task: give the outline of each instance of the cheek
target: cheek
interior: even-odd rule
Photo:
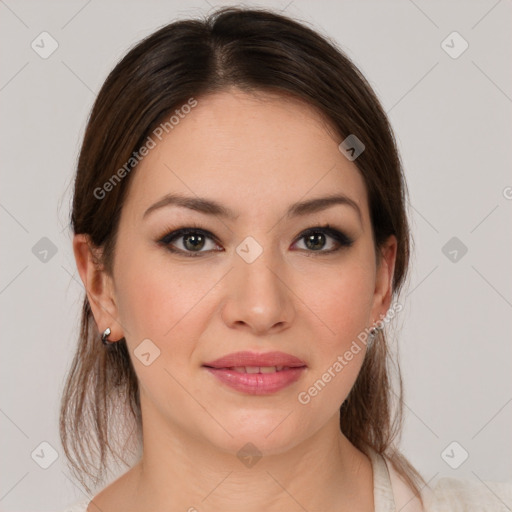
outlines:
[[[331,353],[333,349],[340,350],[346,345],[351,343],[370,324],[375,286],[375,273],[372,267],[373,263],[367,252],[358,251],[353,253],[341,265],[317,270],[315,275],[311,274],[303,281],[309,288],[307,305],[318,315],[325,327],[323,339],[324,350]],[[312,283],[316,283],[313,287]]]
[[[201,313],[202,300],[212,286],[209,280],[199,278],[192,265],[185,269],[181,269],[169,262],[166,254],[159,251],[148,251],[141,248],[140,252],[135,250],[118,259],[117,290],[119,315],[122,323],[127,332],[125,336],[132,356],[132,360],[141,387],[153,402],[160,403],[161,410],[169,410],[182,400],[189,400],[178,383],[189,378],[188,367],[193,358],[196,344],[201,335],[202,326],[197,315]],[[137,360],[137,348],[145,338],[151,340],[159,351],[158,357],[148,366]],[[187,385],[190,392],[200,394],[202,390],[193,388],[194,382]],[[150,345],[149,351],[156,350]],[[173,379],[168,372],[178,380]]]
[[[299,402],[315,409],[337,410],[346,398],[358,375],[366,353],[366,330],[370,326],[375,282],[375,275],[372,268],[371,252],[357,251],[338,266],[316,271],[316,275],[309,274],[308,282],[317,282],[316,286],[312,287],[315,293],[310,293],[307,305],[318,317],[320,321],[312,351],[312,372],[306,383],[308,387],[303,389],[302,402],[299,396]]]
[[[130,337],[133,344],[139,338],[148,338],[161,341],[166,335],[170,335],[177,329],[180,321],[192,310],[202,294],[207,292],[207,283],[193,282],[193,274],[180,271],[163,257],[159,250],[153,251],[148,251],[141,247],[128,252],[120,251],[120,255],[117,260],[116,287],[119,315],[122,323],[128,332],[127,341]]]

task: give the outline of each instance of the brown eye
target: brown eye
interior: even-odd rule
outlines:
[[[196,251],[194,250],[199,250],[203,248],[205,244],[205,237],[201,234],[191,233],[182,236],[183,240],[183,244],[187,250]]]
[[[301,234],[298,240],[304,240],[305,250],[310,252],[329,253],[337,251],[344,247],[349,247],[353,244],[353,240],[351,239],[343,233],[327,225],[328,226],[311,228]],[[334,240],[334,248],[332,247],[333,242],[330,243],[331,248],[324,250],[325,246],[329,244],[329,239]]]
[[[166,248],[172,252],[181,253],[187,256],[198,256],[205,252],[209,252],[215,249],[216,245],[214,236],[203,230],[199,229],[183,228],[169,233],[159,240],[160,243],[166,246]],[[208,248],[208,241],[212,242],[212,247]]]
[[[316,250],[322,249],[326,243],[326,234],[319,232],[315,233],[309,234],[304,238],[307,249]]]
[[[199,256],[205,253],[216,251],[220,252],[216,238],[209,232],[199,228],[188,227],[172,231],[157,241],[166,247],[170,252],[192,257]],[[298,249],[311,253],[325,254],[337,252],[343,248],[349,247],[353,244],[353,240],[340,231],[327,225],[311,228],[305,231],[298,237],[294,245],[301,241],[304,243],[304,247]]]

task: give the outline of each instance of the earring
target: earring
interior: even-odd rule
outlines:
[[[367,343],[367,348],[371,347],[373,344],[378,334],[378,331],[383,330],[383,328],[378,326],[372,326],[369,330],[369,337]]]
[[[102,343],[105,345],[109,345],[116,342],[109,341],[107,338],[111,334],[111,330],[108,326],[104,331],[101,337]]]
[[[369,329],[369,333],[372,338],[374,338],[378,333],[379,328],[377,327],[372,327]]]

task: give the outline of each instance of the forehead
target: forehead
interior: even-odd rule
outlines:
[[[340,139],[326,119],[307,103],[289,96],[261,93],[248,93],[237,90],[229,90],[197,98],[197,105],[190,109],[185,109],[174,120],[174,124],[158,138],[150,135],[156,144],[139,164],[133,177],[126,206],[139,212],[167,193],[176,192],[210,198],[225,204],[240,214],[240,218],[250,215],[277,212],[290,203],[322,195],[339,192],[348,195],[360,205],[361,210],[366,210],[366,192],[364,182],[355,164],[347,160],[338,149]]]

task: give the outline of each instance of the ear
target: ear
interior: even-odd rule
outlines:
[[[372,325],[384,317],[390,306],[392,298],[393,290],[392,284],[396,259],[397,249],[397,238],[391,234],[379,250],[380,257],[377,266],[376,278],[371,321]]]
[[[120,339],[124,336],[122,328],[118,320],[119,317],[116,303],[112,278],[108,275],[100,261],[101,249],[94,247],[90,241],[88,236],[83,234],[74,235],[73,242],[73,246],[74,254],[78,271],[85,288],[90,306],[100,334],[108,327],[111,329],[111,333],[108,337],[109,341],[116,341]]]

